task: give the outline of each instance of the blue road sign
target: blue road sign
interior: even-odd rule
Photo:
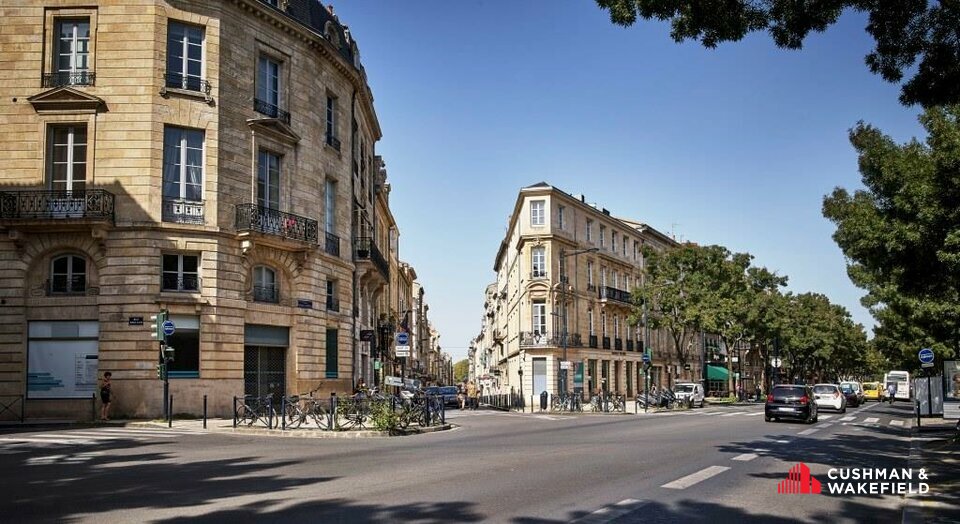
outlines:
[[[649,353],[647,353],[645,352],[642,357],[642,361],[645,363],[649,363],[651,361]]]
[[[173,335],[175,331],[175,327],[174,322],[170,320],[165,320],[162,325],[162,330],[164,335],[169,336]]]
[[[408,333],[404,332],[397,332],[396,335],[396,344],[402,346],[407,346],[409,341]]]
[[[934,351],[930,348],[924,348],[919,351],[919,359],[921,363],[933,363],[934,359]]]

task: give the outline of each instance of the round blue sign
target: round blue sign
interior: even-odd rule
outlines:
[[[396,343],[401,346],[405,346],[408,345],[409,340],[408,335],[406,332],[398,332],[396,335]]]
[[[642,357],[642,361],[647,363],[651,361],[649,354],[645,353],[644,353]]]
[[[924,348],[919,351],[919,359],[921,363],[932,363],[934,360],[934,351],[930,348]]]
[[[162,330],[165,335],[169,336],[173,335],[175,331],[175,327],[174,322],[170,320],[165,320],[162,325]]]

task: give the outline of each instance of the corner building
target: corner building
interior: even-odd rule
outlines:
[[[386,282],[386,232],[378,231],[374,199],[386,183],[373,147],[382,136],[356,42],[331,9],[308,0],[10,0],[3,2],[0,69],[0,151],[7,160],[0,170],[0,397],[22,396],[27,417],[88,414],[99,374],[112,371],[117,416],[150,417],[162,413],[162,382],[157,380],[158,342],[151,337],[149,317],[166,308],[176,328],[167,343],[176,350],[169,377],[177,413],[198,413],[207,394],[212,415],[230,416],[233,395],[283,395],[320,387],[320,394],[349,391],[356,377],[370,375],[370,344],[358,342],[358,313],[369,323]]]

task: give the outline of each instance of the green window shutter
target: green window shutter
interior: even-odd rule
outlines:
[[[338,329],[327,329],[326,334],[326,378],[338,378]]]

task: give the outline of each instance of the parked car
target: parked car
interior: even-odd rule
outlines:
[[[847,402],[847,398],[841,391],[840,387],[835,384],[816,384],[813,388],[816,403],[819,408],[826,408],[833,409],[842,413],[846,413]]]
[[[863,382],[864,397],[864,401],[873,400],[881,402],[883,398],[883,394],[881,386],[879,382]]]
[[[704,394],[702,385],[695,383],[676,383],[674,390],[676,398],[683,403],[692,407],[697,406],[702,408],[704,405]]]
[[[847,399],[847,405],[851,407],[859,407],[863,402],[863,393],[859,383],[850,381],[844,381],[839,384],[841,391]]]
[[[765,406],[765,418],[767,422],[780,420],[781,418],[801,420],[807,423],[816,423],[818,418],[818,407],[813,398],[814,394],[810,386],[802,385],[784,385],[774,386],[768,395]]]
[[[443,396],[443,401],[445,405],[450,405],[459,406],[458,393],[458,388],[455,386],[443,386],[439,388],[439,394]]]

